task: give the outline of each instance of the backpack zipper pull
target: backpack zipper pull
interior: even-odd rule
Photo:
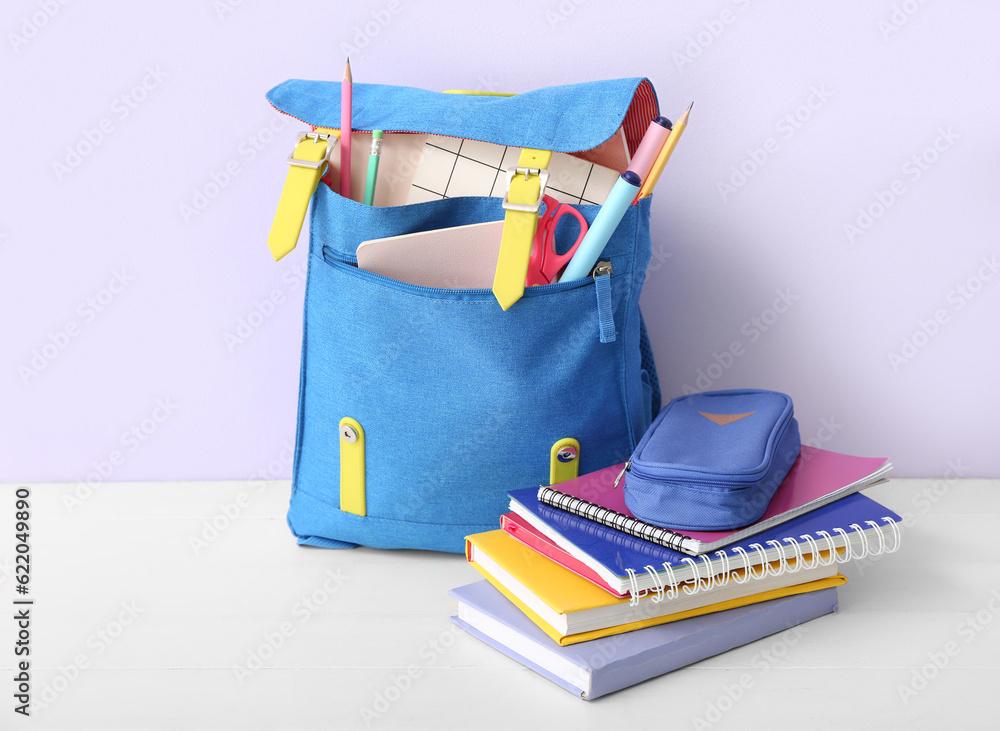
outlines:
[[[619,483],[626,472],[630,470],[631,463],[631,459],[625,463],[623,468],[616,478],[613,485],[613,489],[617,489]]]
[[[615,342],[616,335],[610,286],[612,267],[610,261],[600,261],[594,266],[593,275],[596,286],[596,290],[598,310],[600,343]]]

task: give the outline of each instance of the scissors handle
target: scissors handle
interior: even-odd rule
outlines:
[[[574,255],[588,229],[587,221],[580,212],[568,204],[562,204],[550,196],[544,196],[545,211],[539,218],[529,262],[526,284],[530,286],[554,283],[559,273]],[[579,222],[580,232],[574,245],[564,254],[556,254],[555,232],[560,219],[567,214],[574,216]]]
[[[547,224],[547,237],[544,260],[542,270],[549,283],[558,282],[558,276],[561,271],[574,256],[588,230],[588,225],[586,220],[580,212],[569,204],[558,204],[552,212]],[[555,234],[560,219],[567,214],[571,215],[578,220],[580,230],[576,240],[570,249],[563,254],[556,254],[556,247]]]

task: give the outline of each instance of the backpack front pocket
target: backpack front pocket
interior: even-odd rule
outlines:
[[[628,421],[621,377],[621,349],[614,341],[602,342],[598,284],[593,278],[526,289],[521,301],[504,313],[489,290],[443,290],[406,284],[362,270],[334,250],[325,247],[322,256],[312,255],[306,301],[305,340],[295,490],[323,503],[340,539],[372,544],[366,521],[394,522],[403,534],[412,522],[464,527],[468,532],[492,528],[507,505],[506,490],[548,482],[550,446],[569,436],[580,442],[580,472],[592,471],[622,458],[631,448],[621,426]],[[364,430],[365,515],[341,511],[340,423],[349,417]],[[605,275],[610,324],[623,307],[614,274]],[[294,499],[291,520],[297,532],[308,529],[295,523]]]

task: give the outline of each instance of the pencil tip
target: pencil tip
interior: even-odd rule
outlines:
[[[693,107],[694,101],[692,101],[689,106],[688,109],[689,112]]]
[[[678,120],[678,123],[686,125],[690,114],[690,112],[693,107],[693,101],[687,109],[683,112]]]
[[[345,68],[344,77],[347,81],[352,81],[352,77],[349,58],[348,56]]]

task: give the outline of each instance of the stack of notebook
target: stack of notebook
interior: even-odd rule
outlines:
[[[806,446],[759,522],[742,529],[709,533],[675,532],[642,523],[627,510],[621,485],[614,487],[621,464],[551,486],[510,491],[510,512],[502,516],[500,529],[467,537],[467,558],[486,580],[451,591],[460,604],[454,622],[475,636],[582,698],[592,699],[834,611],[837,606],[836,588],[847,580],[837,572],[839,563],[896,550],[900,540],[900,517],[858,491],[881,482],[891,466],[885,459],[852,457]]]

